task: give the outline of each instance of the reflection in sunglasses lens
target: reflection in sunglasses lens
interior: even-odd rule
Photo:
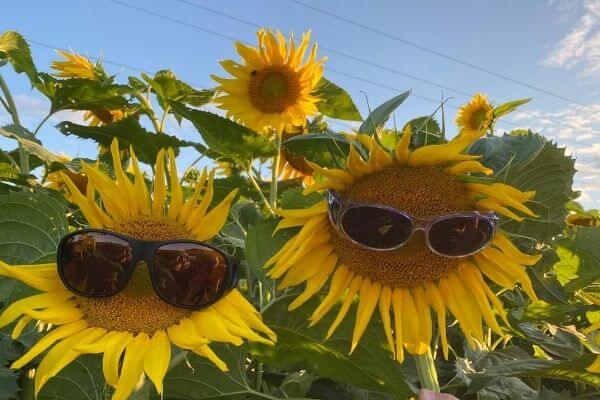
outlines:
[[[105,296],[118,292],[124,285],[129,273],[133,250],[129,243],[122,239],[108,233],[96,232],[86,232],[72,236],[62,243],[58,265],[63,280],[66,286],[72,290],[83,295],[94,296]]]
[[[341,224],[344,231],[350,238],[359,243],[366,246],[377,249],[389,249],[401,245],[407,240],[411,233],[412,227],[412,221],[405,215],[383,208],[368,206],[362,206],[350,208],[342,215]]]
[[[219,252],[209,247],[194,243],[182,243],[167,244],[158,248],[155,254],[154,264],[155,274],[155,282],[157,289],[162,296],[171,303],[183,307],[198,307],[208,303],[215,299],[221,292],[225,283],[227,264],[225,257]]]
[[[494,235],[494,224],[490,219],[475,215],[470,216],[455,216],[435,222],[430,228],[429,233],[429,243],[434,250],[443,255],[456,257],[468,255],[480,250],[487,245]]]

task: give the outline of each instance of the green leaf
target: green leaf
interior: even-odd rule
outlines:
[[[68,231],[66,216],[67,211],[65,205],[47,195],[30,193],[15,193],[7,195],[0,195],[0,260],[10,264],[31,264],[54,261],[57,246],[59,241]]]
[[[583,314],[589,311],[595,311],[600,310],[600,306],[594,305],[573,305],[561,303],[555,303],[551,304],[541,300],[539,300],[528,304],[524,310],[519,320],[524,322],[527,321],[543,321],[557,323],[565,322],[570,316]]]
[[[0,36],[0,60],[6,60],[10,62],[17,73],[25,72],[32,84],[39,80],[36,68],[33,62],[29,45],[21,34],[15,31],[5,31]]]
[[[598,356],[594,354],[587,354],[580,357],[567,361],[552,364],[544,368],[537,370],[533,370],[520,373],[520,376],[527,377],[535,377],[574,381],[589,384],[600,388],[600,374],[588,372],[586,369],[595,359]]]
[[[63,135],[74,135],[81,138],[94,140],[96,143],[109,148],[114,138],[118,139],[120,149],[127,149],[132,146],[138,157],[142,162],[153,165],[160,149],[169,148],[173,148],[176,154],[180,147],[194,146],[199,152],[206,152],[205,147],[197,143],[187,141],[183,141],[174,136],[162,133],[157,134],[148,132],[144,127],[143,129],[136,117],[129,117],[114,123],[100,126],[93,126],[79,125],[68,121],[62,122],[56,126]],[[207,152],[209,156],[213,154]]]
[[[19,386],[17,382],[19,376],[15,372],[10,370],[6,367],[0,366],[0,400],[10,400],[14,399],[19,398],[18,393],[20,390]]]
[[[540,135],[534,134],[529,131],[528,135],[510,136],[505,134],[504,136],[491,136],[479,139],[469,147],[469,154],[482,156],[479,161],[489,168],[493,169],[495,173],[500,173],[510,164],[518,164],[524,162],[537,156],[544,146],[547,141]]]
[[[573,332],[568,331],[562,328],[554,327],[553,332],[550,330],[543,331],[534,324],[529,322],[515,324],[512,326],[519,331],[530,341],[540,346],[547,352],[566,359],[570,359],[581,356],[582,352],[579,337],[575,336]]]
[[[286,209],[296,209],[307,208],[323,200],[323,196],[318,193],[314,192],[307,195],[302,195],[302,188],[292,188],[287,190],[282,194],[280,202],[281,208]]]
[[[208,360],[190,353],[186,361],[180,363],[167,373],[164,383],[164,399],[177,399],[208,400],[212,399],[245,400],[264,399],[269,397],[259,393],[250,387],[247,379],[245,366],[246,362],[246,346],[237,347],[220,344],[211,344],[211,349],[216,353],[218,357],[226,363],[229,369],[226,373],[222,372]]]
[[[363,121],[360,113],[349,94],[343,89],[327,79],[322,77],[315,89],[314,95],[322,99],[317,104],[318,111],[329,117],[342,120],[357,121]]]
[[[494,108],[494,118],[498,118],[505,115],[510,113],[522,105],[528,103],[532,98],[526,98],[517,100],[507,102],[498,106]]]
[[[268,218],[259,220],[252,226],[247,229],[247,234],[245,244],[245,258],[250,268],[254,271],[257,276],[264,276],[263,268],[265,262],[281,249],[286,242],[297,233],[297,230],[291,229],[286,229],[273,233],[279,220],[272,218]]]
[[[560,241],[560,245],[556,251],[561,260],[553,266],[553,268],[556,273],[559,280],[566,290],[573,292],[584,288],[600,279],[600,228],[596,227],[583,227],[575,230],[573,236],[567,239]]]
[[[334,133],[320,133],[318,134],[308,134],[295,136],[287,140],[283,143],[283,147],[295,157],[302,157],[323,167],[334,168],[339,168],[344,166],[350,149],[350,143],[346,137],[340,134]]]
[[[109,81],[101,81],[82,78],[57,79],[47,76],[43,93],[48,96],[51,102],[51,113],[66,109],[75,110],[107,110],[124,109],[128,107],[128,102],[125,96],[133,93],[134,89],[127,85],[123,85],[115,84]]]
[[[210,102],[215,93],[214,90],[197,90],[186,83],[176,78],[175,74],[169,70],[161,70],[152,77],[144,73],[141,74],[145,81],[149,84],[153,91],[157,96],[160,105],[164,110],[169,101],[176,101],[196,107],[199,107]]]
[[[389,118],[396,109],[407,99],[411,92],[407,91],[388,100],[373,110],[360,126],[359,131],[360,133],[373,134],[381,127],[385,125]]]
[[[76,359],[45,384],[36,398],[38,400],[55,400],[59,399],[72,400],[78,399],[97,400],[108,398],[108,390],[105,383],[100,357],[93,355],[85,355]]]
[[[0,135],[16,140],[28,153],[35,155],[35,156],[48,164],[55,162],[60,162],[59,157],[48,150],[28,131],[22,127],[14,125],[8,125],[6,126],[0,127]]]
[[[546,141],[537,135],[530,134],[526,136],[505,136],[501,139],[510,142],[506,152],[495,159],[508,160],[506,164],[500,171],[496,168],[494,177],[495,181],[505,183],[524,191],[536,191],[535,197],[526,204],[539,217],[527,217],[521,222],[503,219],[501,223],[502,229],[518,236],[544,242],[549,241],[565,229],[566,205],[575,195],[572,189],[573,177],[575,171],[573,158],[565,155],[565,148],[559,148],[554,143]],[[488,160],[484,151],[483,163],[490,168],[494,168]],[[515,140],[522,145],[522,151],[515,148]],[[471,153],[480,153],[472,148]],[[540,149],[540,140],[543,144]]]
[[[191,109],[178,102],[170,102],[174,112],[191,121],[211,150],[237,160],[242,160],[248,162],[254,158],[263,157],[269,157],[275,155],[275,147],[263,136],[256,133],[249,129],[218,115],[204,111]]]
[[[412,134],[410,145],[412,149],[428,145],[438,144],[444,142],[443,134],[437,121],[429,116],[423,116],[411,120],[404,126],[401,132],[404,132],[406,126],[410,125]]]
[[[265,322],[278,334],[278,343],[273,347],[253,343],[250,353],[260,360],[275,368],[292,368],[309,370],[322,377],[349,384],[360,388],[392,394],[396,399],[403,400],[411,396],[412,392],[405,381],[398,362],[393,359],[378,321],[377,317],[373,317],[355,351],[350,356],[349,352],[354,324],[354,311],[350,312],[329,340],[324,341],[325,334],[336,315],[335,311],[329,312],[325,318],[312,328],[308,328],[307,319],[318,304],[320,299],[314,298],[305,305],[293,312],[288,312],[287,307],[291,299],[281,300],[272,304],[263,315]]]

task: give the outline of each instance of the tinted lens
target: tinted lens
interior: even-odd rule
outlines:
[[[377,249],[389,249],[400,245],[406,242],[412,231],[412,221],[406,216],[394,211],[376,207],[368,206],[351,207],[342,214],[341,225],[346,234],[355,241],[365,246]]]
[[[494,234],[494,225],[491,219],[481,216],[474,215],[470,216],[455,216],[435,222],[430,228],[429,233],[429,241],[431,248],[443,255],[454,257],[469,255],[485,247],[492,238]]]
[[[155,275],[155,283],[158,291],[164,299],[175,305],[182,307],[192,308],[199,307],[213,300],[222,292],[225,282],[227,267],[227,261],[224,255],[209,247],[193,243],[169,243],[156,250],[154,261]]]
[[[132,248],[130,244],[121,238],[106,233],[96,232],[85,232],[73,236],[62,242],[58,264],[64,284],[73,291],[85,296],[104,296],[116,293],[123,288],[129,275],[130,265],[132,258]]]

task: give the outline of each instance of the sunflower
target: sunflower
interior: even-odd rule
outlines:
[[[455,122],[459,128],[460,135],[473,135],[479,137],[487,131],[491,126],[493,122],[493,107],[485,95],[481,93],[477,93],[473,97],[470,102],[460,107],[456,118]]]
[[[313,45],[308,58],[305,57],[310,41],[310,31],[303,34],[300,44],[297,48],[292,34],[288,45],[281,31],[274,33],[270,30],[261,29],[257,32],[258,40],[258,47],[249,46],[239,42],[235,43],[238,54],[243,58],[243,63],[227,60],[221,62],[222,67],[234,77],[230,79],[212,76],[219,85],[216,89],[221,93],[215,100],[218,106],[227,112],[227,116],[260,133],[269,133],[274,130],[280,135],[286,127],[305,125],[306,117],[318,113],[315,103],[320,100],[312,94],[322,75],[325,58],[317,60],[317,44]]]
[[[36,395],[46,382],[79,356],[88,353],[103,353],[103,372],[107,383],[115,388],[113,399],[127,399],[144,374],[152,381],[159,393],[163,392],[163,380],[170,361],[172,344],[207,358],[224,372],[228,368],[209,347],[210,342],[222,342],[240,345],[244,339],[271,344],[275,334],[263,324],[259,314],[240,292],[234,289],[214,304],[199,311],[192,311],[171,306],[160,299],[153,289],[147,271],[143,268],[136,269],[127,287],[117,295],[101,299],[80,297],[67,290],[58,276],[56,264],[10,266],[0,262],[0,274],[17,279],[42,292],[12,303],[0,316],[0,327],[5,327],[18,319],[12,333],[12,338],[18,338],[30,321],[37,320],[51,327],[48,333],[24,355],[13,363],[12,368],[21,368],[49,348],[34,374]],[[144,240],[191,239],[205,241],[216,235],[225,223],[235,192],[230,193],[221,203],[208,210],[213,198],[213,173],[203,172],[192,196],[184,201],[178,178],[173,151],[167,150],[169,168],[165,168],[164,150],[159,152],[156,163],[153,190],[151,195],[142,176],[134,151],[130,150],[134,181],[130,180],[121,164],[117,142],[113,141],[111,148],[116,179],[111,178],[96,167],[83,164],[83,170],[88,177],[87,191],[83,194],[66,174],[63,178],[71,194],[91,227],[108,229]],[[165,175],[169,176],[170,186],[165,183]],[[172,194],[167,205],[167,190]]]
[[[67,176],[81,192],[85,192],[87,187],[87,177],[84,173],[72,171],[68,169],[60,171],[47,172],[44,178],[44,187],[58,191],[62,193],[66,200],[73,203],[74,199],[67,189],[63,176]],[[65,163],[71,161],[71,157],[65,154],[59,154],[58,158],[60,162]]]
[[[126,114],[123,110],[117,109],[113,110],[89,110],[85,112],[83,117],[84,121],[87,121],[89,126],[98,126],[108,124],[119,121],[126,117]]]
[[[329,222],[327,201],[323,200],[305,209],[278,210],[283,218],[276,229],[295,227],[301,229],[266,264],[269,276],[282,279],[278,287],[282,289],[305,283],[305,289],[289,306],[289,310],[294,310],[318,293],[329,280],[328,292],[310,318],[310,326],[315,325],[341,299],[342,305],[327,334],[329,338],[349,311],[354,299],[358,295],[358,306],[350,351],[356,347],[375,309],[379,308],[387,342],[398,361],[403,362],[405,349],[411,354],[425,354],[429,349],[432,336],[432,308],[436,313],[443,355],[448,357],[448,343],[446,337],[446,311],[454,315],[470,345],[484,341],[483,322],[498,334],[502,333],[496,314],[508,325],[506,311],[487,283],[486,278],[503,288],[513,289],[518,282],[531,299],[537,299],[524,266],[535,264],[541,256],[524,254],[512,243],[507,232],[497,232],[491,245],[475,255],[464,258],[446,258],[433,253],[426,247],[423,235],[415,234],[406,245],[392,251],[377,251],[364,248],[339,235]],[[478,156],[468,155],[463,152],[476,138],[463,135],[445,144],[429,145],[409,151],[411,130],[407,127],[393,154],[387,153],[371,136],[356,134],[347,159],[347,169],[327,169],[311,163],[312,168],[325,179],[305,189],[305,194],[331,188],[351,200],[392,206],[422,218],[462,211],[491,210],[517,221],[534,214],[525,204],[535,193],[521,191],[507,184],[475,182],[471,174],[489,175],[493,172],[476,160]],[[368,157],[362,157],[357,149],[359,141],[368,151]]]
[[[88,58],[80,55],[75,52],[68,52],[60,50],[55,51],[66,60],[62,61],[52,61],[51,68],[57,71],[56,76],[63,78],[83,78],[93,80],[97,80],[107,77],[101,65],[100,61],[94,63]]]

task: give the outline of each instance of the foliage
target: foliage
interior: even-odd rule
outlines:
[[[240,288],[279,336],[278,345],[213,346],[215,351],[231,368],[226,374],[196,354],[174,350],[165,382],[164,399],[408,399],[419,385],[414,362],[410,357],[402,365],[392,359],[377,317],[371,321],[357,349],[349,355],[353,318],[346,318],[331,338],[323,339],[334,312],[310,329],[305,320],[320,299],[313,299],[292,314],[286,308],[301,289],[278,290],[274,281],[266,276],[262,267],[299,228],[276,230],[279,221],[272,208],[307,208],[324,199],[318,193],[303,195],[302,177],[277,181],[270,172],[278,151],[310,168],[308,161],[329,168],[344,168],[350,148],[349,132],[332,130],[327,120],[355,121],[358,132],[374,136],[387,150],[392,150],[408,126],[412,130],[411,149],[446,141],[444,107],[424,111],[421,117],[390,123],[395,111],[411,95],[408,90],[374,107],[364,119],[349,92],[323,77],[312,94],[319,98],[317,115],[302,132],[286,132],[281,141],[257,133],[213,111],[214,89],[197,89],[168,70],[126,77],[104,74],[98,79],[58,77],[36,69],[27,41],[17,32],[0,33],[0,68],[0,74],[16,73],[49,100],[48,116],[36,127],[24,127],[10,103],[8,89],[1,89],[0,98],[13,123],[0,127],[0,135],[13,145],[0,151],[0,261],[12,264],[53,262],[58,240],[81,223],[80,211],[48,186],[48,176],[58,171],[80,173],[82,162],[97,163],[107,172],[113,173],[105,151],[116,137],[125,162],[131,145],[149,175],[159,150],[169,147],[176,152],[195,152],[196,162],[182,167],[183,197],[190,197],[201,166],[229,165],[215,178],[213,206],[234,189],[239,190],[226,224],[216,242],[242,261]],[[501,137],[490,132],[467,149],[495,172],[493,178],[476,176],[474,180],[502,182],[537,194],[529,204],[538,217],[525,219],[520,225],[502,218],[501,227],[524,252],[542,251],[543,258],[529,270],[540,301],[528,302],[520,290],[498,293],[507,311],[510,324],[503,338],[490,332],[476,350],[465,345],[458,325],[448,321],[447,331],[452,350],[448,361],[433,348],[441,389],[465,400],[543,399],[552,400],[600,398],[600,376],[585,370],[600,351],[594,335],[584,334],[584,329],[600,319],[600,227],[593,225],[599,214],[574,203],[577,193],[572,190],[574,159],[554,143],[531,131],[521,130]],[[112,392],[104,380],[99,356],[86,355],[61,371],[39,394],[38,399],[105,399]],[[102,121],[96,127],[61,120],[57,126],[59,132],[74,140],[91,140],[98,145],[97,157],[68,160],[53,153],[39,137],[49,117],[62,110],[87,111],[101,116],[116,110],[121,117]],[[31,377],[8,368],[40,335],[33,326],[17,341],[10,340],[9,331],[0,330],[0,399],[31,398]],[[30,294],[33,290],[7,277],[0,279],[0,308]],[[494,121],[530,101],[523,98],[494,107]],[[144,382],[132,399],[160,399],[150,382]],[[187,141],[167,129],[169,118],[194,132]],[[576,213],[586,218],[588,227],[565,223],[566,216]],[[357,143],[359,154],[366,152],[363,146]]]

